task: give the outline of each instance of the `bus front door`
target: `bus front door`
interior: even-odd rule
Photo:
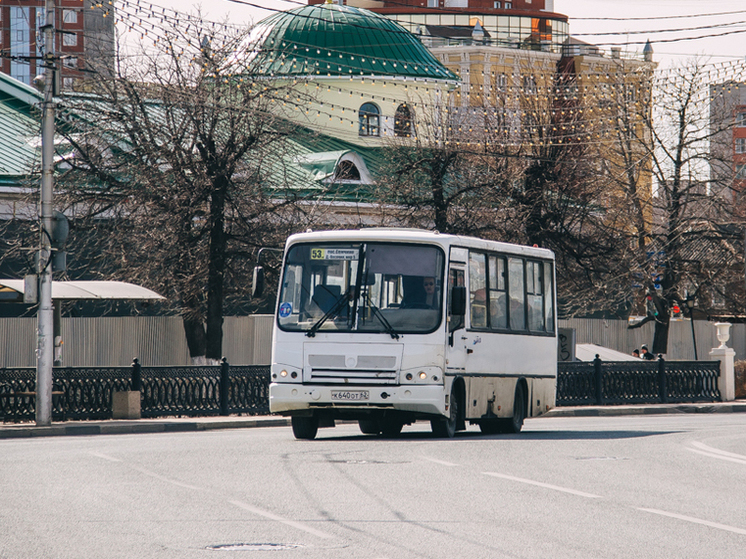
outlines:
[[[465,370],[466,360],[466,343],[465,316],[459,316],[451,314],[451,296],[453,286],[465,286],[465,267],[452,264],[449,270],[448,283],[448,302],[447,306],[448,312],[448,328],[446,346],[446,376],[457,376],[463,374]]]

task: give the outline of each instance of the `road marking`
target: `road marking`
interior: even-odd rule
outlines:
[[[445,466],[452,467],[460,466],[457,464],[440,460],[424,456],[422,458],[428,461]]]
[[[198,491],[202,491],[202,488],[184,483],[182,482],[165,477],[150,471],[143,468],[133,466],[132,469],[146,475],[173,485],[192,490]]]
[[[108,461],[115,462],[122,462],[122,460],[101,453],[95,452],[89,452],[91,455]]]
[[[230,503],[236,506],[252,513],[284,524],[309,533],[323,539],[330,539],[335,537],[327,533],[315,529],[302,523],[284,518],[267,511],[263,510],[242,502],[230,500]]]
[[[706,526],[718,529],[743,535],[746,535],[746,529],[743,529],[717,523],[669,512],[656,509],[638,508],[638,510],[672,518]]]
[[[583,492],[572,489],[536,481],[492,472],[481,472],[485,475],[509,480],[553,490],[593,499],[602,498],[601,496]]]
[[[693,440],[692,445],[697,448],[687,448],[688,451],[719,459],[729,461],[746,465],[746,456],[724,451],[710,447],[702,443]]]

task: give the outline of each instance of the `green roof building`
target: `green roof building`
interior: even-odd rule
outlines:
[[[238,59],[243,58],[252,76],[270,80],[293,80],[300,95],[291,103],[276,108],[279,114],[316,132],[362,147],[381,147],[388,144],[387,139],[400,138],[404,141],[429,133],[427,123],[434,121],[432,112],[447,105],[450,93],[458,83],[458,77],[442,65],[417,38],[396,22],[368,10],[336,4],[327,3],[305,6],[275,14],[257,24]]]

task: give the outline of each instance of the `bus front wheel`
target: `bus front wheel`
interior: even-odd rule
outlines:
[[[318,417],[313,416],[309,417],[299,416],[293,416],[291,419],[292,430],[295,438],[301,440],[313,440],[317,433],[319,425]]]
[[[460,403],[459,398],[454,386],[452,389],[449,401],[449,416],[431,420],[431,428],[434,435],[440,438],[453,438],[457,430],[460,410]]]

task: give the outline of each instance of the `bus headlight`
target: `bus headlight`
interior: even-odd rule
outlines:
[[[438,367],[423,367],[421,368],[411,369],[400,372],[400,380],[402,383],[421,384],[429,384],[442,382],[442,369]]]
[[[283,365],[277,365],[273,370],[271,376],[273,382],[300,382],[301,378],[301,371],[295,367]]]

